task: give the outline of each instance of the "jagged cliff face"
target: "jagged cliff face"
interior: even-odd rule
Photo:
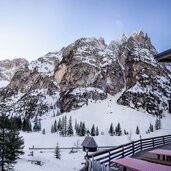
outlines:
[[[171,94],[171,80],[168,72],[166,68],[161,65],[153,58],[156,53],[155,49],[150,42],[150,39],[146,36],[144,37],[142,32],[138,35],[133,35],[134,37],[129,37],[127,47],[132,48],[128,52],[125,59],[125,74],[126,86],[126,90],[118,100],[118,103],[129,106],[136,109],[140,110],[144,110],[151,114],[160,115],[168,106],[168,101]],[[137,37],[140,36],[141,38]]]
[[[24,66],[19,69],[12,78],[10,83],[6,88],[1,89],[0,94],[1,100],[6,100],[6,104],[13,114],[22,114],[32,117],[38,114],[41,115],[49,113],[59,114],[59,109],[62,113],[78,109],[84,105],[88,105],[90,99],[95,100],[102,100],[107,98],[107,94],[114,95],[124,89],[126,89],[118,100],[119,104],[129,106],[137,110],[142,110],[158,115],[168,108],[167,101],[169,98],[171,91],[171,80],[170,73],[164,66],[159,64],[153,57],[157,53],[148,36],[142,32],[138,32],[129,37],[123,35],[121,39],[117,41],[113,41],[108,45],[106,45],[104,39],[86,38],[79,39],[67,47],[58,52],[49,53],[43,57]]]
[[[63,50],[63,58],[55,73],[55,79],[58,84],[60,88],[61,95],[57,105],[62,109],[61,112],[70,111],[71,109],[75,109],[83,105],[88,103],[88,99],[98,100],[102,100],[106,98],[108,93],[113,95],[119,92],[124,86],[124,81],[123,72],[121,67],[117,61],[115,55],[113,51],[111,51],[105,43],[103,39],[98,40],[94,38],[90,39],[85,39],[80,39]]]
[[[0,81],[10,81],[13,76],[18,69],[22,66],[28,64],[28,61],[24,59],[20,58],[12,60],[6,60],[0,61]]]

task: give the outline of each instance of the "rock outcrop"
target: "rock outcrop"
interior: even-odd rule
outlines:
[[[20,67],[10,79],[10,83],[4,88],[0,90],[0,99],[5,101],[12,114],[18,114],[25,115],[32,117],[36,115],[53,114],[59,114],[59,109],[62,113],[77,109],[88,104],[90,100],[101,100],[106,99],[108,94],[112,95],[112,96],[124,89],[125,90],[118,100],[119,104],[128,106],[137,110],[141,110],[146,111],[151,114],[159,115],[163,113],[163,111],[168,109],[167,101],[171,95],[171,75],[169,70],[165,66],[158,63],[154,57],[157,53],[148,36],[142,32],[138,32],[127,38],[124,34],[119,41],[112,41],[108,46],[103,39],[89,38],[81,38],[65,48],[63,48],[58,52],[51,52],[31,63],[25,62],[25,64]]]
[[[24,65],[28,64],[28,61],[22,58],[17,58],[19,59],[7,60],[0,61],[0,81],[10,81],[13,76],[17,70],[18,70]]]

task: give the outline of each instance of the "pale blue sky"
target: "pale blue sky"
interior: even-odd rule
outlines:
[[[107,43],[120,37],[122,33],[129,35],[134,32],[141,30],[148,33],[158,52],[160,52],[171,48],[171,1],[169,0],[0,0],[0,59],[23,57],[32,60],[52,51],[60,50],[64,46],[68,45],[80,37],[104,37]]]

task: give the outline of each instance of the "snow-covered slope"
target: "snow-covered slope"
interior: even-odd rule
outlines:
[[[157,136],[161,135],[170,134],[171,127],[170,122],[171,116],[167,113],[165,113],[165,117],[161,118],[162,125],[162,129],[146,135],[150,123],[154,125],[156,117],[148,114],[149,113],[143,113],[117,104],[117,99],[120,94],[115,95],[117,96],[108,96],[107,100],[99,101],[92,101],[89,105],[77,110],[66,114],[67,118],[72,115],[73,123],[76,118],[78,121],[85,121],[86,127],[90,129],[94,123],[99,129],[100,135],[94,137],[99,147],[100,146],[115,146],[126,143],[130,141],[139,139],[140,137],[145,138],[153,136]],[[52,134],[50,133],[51,125],[62,116],[53,117],[52,113],[42,118],[42,128],[46,128],[46,134],[44,135],[40,133],[21,133],[24,137],[25,141],[25,150],[26,154],[19,160],[15,167],[16,171],[22,171],[23,167],[25,167],[26,171],[30,169],[34,171],[55,171],[57,168],[61,171],[71,170],[70,171],[78,170],[82,167],[81,163],[84,162],[84,157],[85,153],[81,149],[76,153],[70,153],[69,154],[70,150],[61,150],[61,160],[55,159],[54,154],[54,150],[41,150],[44,152],[40,153],[39,151],[34,151],[34,157],[28,156],[30,152],[28,148],[33,146],[36,147],[50,147],[55,148],[57,141],[60,147],[76,147],[77,142],[79,146],[80,146],[85,137],[79,137],[75,135],[71,137],[61,137],[56,133]],[[115,127],[119,121],[120,125],[121,123],[122,132],[125,128],[129,133],[129,135],[115,136],[110,136],[108,132],[111,121]],[[43,162],[43,166],[37,166],[27,161],[32,159],[39,160]],[[135,132],[137,125],[139,126],[140,130],[140,135],[136,135]]]
[[[170,123],[171,115],[167,114],[168,108],[167,101],[171,95],[171,74],[165,67],[157,62],[154,57],[157,52],[147,34],[139,32],[127,37],[124,35],[118,41],[112,41],[108,46],[103,39],[89,38],[82,38],[77,40],[73,43],[57,52],[51,52],[40,58],[25,65],[15,71],[15,73],[6,84],[1,84],[0,93],[0,101],[5,98],[8,109],[11,109],[11,115],[24,116],[30,117],[33,121],[36,116],[40,118],[42,126],[46,131],[45,136],[41,132],[35,133],[20,133],[24,136],[25,144],[25,155],[19,161],[15,168],[19,171],[25,170],[42,171],[54,171],[58,168],[61,171],[72,170],[70,171],[79,170],[85,153],[80,151],[74,154],[69,154],[69,151],[62,151],[62,160],[56,160],[52,151],[43,153],[35,152],[34,158],[29,156],[29,147],[55,147],[56,143],[59,142],[60,147],[71,147],[78,142],[80,145],[84,138],[75,135],[71,137],[62,137],[57,134],[51,134],[51,127],[54,121],[66,115],[68,119],[72,115],[73,125],[75,120],[85,122],[86,128],[90,130],[93,124],[99,128],[100,135],[94,138],[99,146],[107,145],[114,146],[133,140],[147,137],[166,134],[170,134],[171,127]],[[130,134],[119,136],[110,136],[108,132],[111,123],[115,126],[120,123],[122,131],[125,130]],[[156,119],[156,115],[161,118],[162,126],[162,130],[156,130],[152,133],[146,134],[151,123],[154,126]],[[44,165],[40,166],[29,163],[28,159],[35,159],[43,161]],[[136,135],[135,132],[137,125],[140,130],[140,135]]]
[[[6,87],[10,82],[9,81],[1,80],[0,83],[0,88]]]

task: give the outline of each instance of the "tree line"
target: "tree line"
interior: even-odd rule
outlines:
[[[125,128],[124,131],[122,131],[120,123],[119,122],[115,128],[114,129],[113,123],[111,123],[109,128],[108,132],[110,136],[116,135],[117,136],[121,136],[123,134],[127,135],[129,134],[127,130],[126,132]],[[153,131],[161,129],[161,120],[160,118],[156,118],[154,126],[152,126],[154,125],[150,123],[148,130],[147,129],[146,134],[150,133],[151,132],[155,132]],[[139,135],[140,134],[140,130],[138,125],[137,125],[135,130],[135,134]]]
[[[95,127],[94,123],[89,131],[88,127],[87,129],[85,123],[85,122],[82,121],[78,122],[76,121],[78,120],[75,120],[75,124],[73,128],[73,126],[72,117],[70,116],[68,120],[67,116],[63,116],[62,118],[59,118],[59,121],[55,120],[51,127],[51,133],[57,133],[62,136],[73,136],[74,134],[74,133],[79,136],[84,136],[89,134],[89,135],[93,136],[97,136],[99,135],[99,131],[98,126]],[[45,129],[43,129],[42,133],[45,134]]]

